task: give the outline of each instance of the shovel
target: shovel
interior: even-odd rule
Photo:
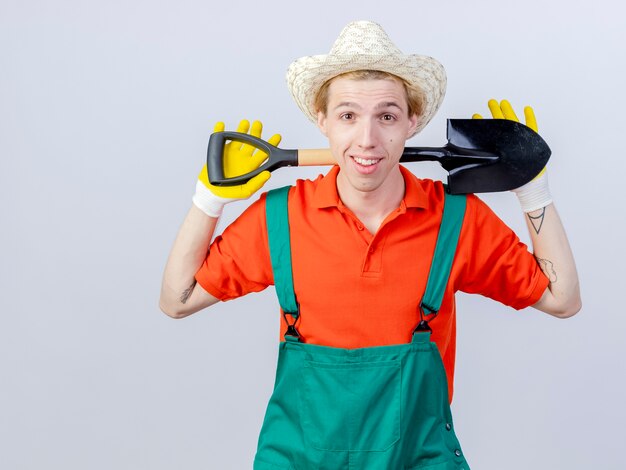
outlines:
[[[405,147],[400,162],[436,161],[448,172],[447,189],[450,194],[457,194],[496,192],[516,189],[533,179],[545,166],[549,159],[551,152],[546,142],[533,130],[521,123],[502,119],[447,119],[447,144],[443,147]],[[289,150],[276,147],[259,138],[243,133],[225,131],[211,134],[207,155],[207,165],[210,183],[217,186],[240,185],[263,171],[273,171],[284,166],[308,166],[337,164],[329,149]],[[236,141],[249,144],[266,153],[269,157],[258,169],[240,176],[226,178],[223,169],[223,152],[226,141]]]

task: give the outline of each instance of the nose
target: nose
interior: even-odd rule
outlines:
[[[357,145],[361,148],[366,149],[374,148],[377,143],[377,130],[374,122],[370,120],[361,120],[359,124],[357,141]]]

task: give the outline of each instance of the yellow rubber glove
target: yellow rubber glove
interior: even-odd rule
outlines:
[[[208,215],[212,217],[219,217],[225,204],[237,200],[246,199],[259,190],[270,179],[270,171],[265,171],[254,177],[244,184],[235,186],[218,186],[210,184],[206,164],[205,164],[200,172],[193,201],[195,205]],[[267,154],[248,144],[232,141],[224,146],[223,160],[224,174],[228,178],[245,174],[258,168],[267,158]],[[262,132],[262,122],[254,121],[251,126],[248,120],[241,120],[236,132],[247,133],[260,139]],[[282,136],[275,134],[267,141],[276,147],[280,142]],[[218,122],[214,127],[214,132],[223,132],[225,128],[224,122]]]
[[[548,187],[546,168],[545,166],[541,171],[532,181],[521,187],[513,190],[517,195],[524,212],[531,212],[552,203],[552,199]],[[496,119],[505,119],[520,122],[509,101],[503,100],[499,103],[494,99],[489,99],[488,106],[493,118]],[[536,118],[532,107],[526,106],[524,109],[525,125],[538,133],[538,128]],[[482,119],[481,114],[473,114],[472,119]]]
[[[505,119],[520,122],[509,101],[503,100],[499,103],[494,98],[488,101],[488,106],[494,119]],[[538,133],[538,129],[536,120],[533,109],[529,106],[524,107],[524,113],[526,122],[526,126],[530,127],[534,131]],[[482,119],[481,114],[474,114],[471,118],[478,119]]]

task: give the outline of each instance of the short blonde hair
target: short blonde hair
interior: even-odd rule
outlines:
[[[321,87],[315,97],[314,102],[314,107],[317,112],[321,111],[326,115],[328,102],[328,92],[330,84],[337,78],[346,78],[354,80],[364,80],[387,79],[395,80],[401,83],[404,87],[408,108],[408,117],[415,115],[418,117],[422,116],[424,109],[424,98],[422,90],[403,79],[393,74],[387,72],[375,70],[358,70],[344,73],[336,76],[326,81]]]

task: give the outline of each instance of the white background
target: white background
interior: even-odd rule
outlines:
[[[188,208],[214,121],[223,119],[232,129],[241,117],[263,120],[267,133],[281,132],[285,148],[322,147],[326,142],[290,99],[283,76],[289,63],[300,56],[326,53],[345,24],[358,18],[378,21],[403,52],[432,55],[445,65],[449,88],[439,115],[409,144],[438,146],[445,143],[445,119],[488,114],[486,100],[508,98],[519,112],[525,104],[534,105],[541,133],[554,151],[549,170],[552,192],[570,238],[580,275],[584,307],[578,316],[562,322],[532,309],[518,312],[483,298],[459,295],[457,376],[453,411],[460,440],[473,469],[623,469],[625,353],[623,214],[625,164],[623,124],[626,28],[622,3],[617,1],[420,1],[214,2],[194,0],[109,2],[0,0],[0,469],[250,469],[265,405],[273,385],[278,319],[274,289],[221,305],[178,322],[160,313],[157,305],[162,270],[175,234]],[[483,197],[510,226],[528,240],[517,201],[510,193]],[[275,188],[324,169],[281,169],[266,186]],[[446,174],[431,164],[411,164],[410,168],[423,177],[443,178]],[[228,206],[221,228],[238,214],[249,201]]]

